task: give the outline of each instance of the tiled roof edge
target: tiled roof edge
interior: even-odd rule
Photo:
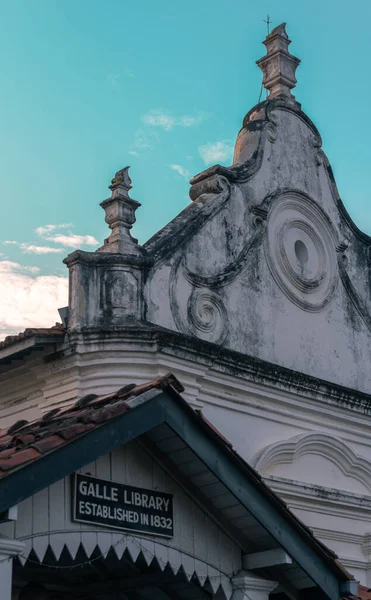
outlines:
[[[11,346],[15,344],[20,341],[34,337],[48,337],[61,336],[65,335],[66,331],[63,325],[57,322],[54,326],[47,328],[26,328],[24,331],[17,334],[8,336],[2,341],[0,341],[0,349],[6,348]]]

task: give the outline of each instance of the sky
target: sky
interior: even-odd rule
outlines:
[[[245,114],[258,102],[262,76],[254,62],[265,54],[266,17],[268,13],[274,27],[285,20],[292,43],[289,50],[303,61],[298,69],[295,96],[322,134],[324,149],[331,162],[343,202],[359,228],[371,235],[370,184],[371,146],[371,84],[369,59],[371,52],[371,2],[367,0],[309,0],[302,2],[291,0],[181,0],[0,0],[0,339],[28,327],[49,326],[59,320],[56,308],[67,305],[67,270],[61,260],[76,248],[94,251],[109,234],[100,202],[111,194],[107,188],[116,171],[128,165],[133,184],[131,196],[141,203],[132,233],[142,244],[188,204],[189,179],[212,164],[231,164],[234,143]]]

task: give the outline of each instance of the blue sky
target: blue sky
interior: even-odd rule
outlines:
[[[340,0],[314,0],[303,2],[288,0],[159,0],[0,0],[0,71],[1,75],[0,146],[0,271],[1,275],[0,336],[34,325],[48,325],[57,319],[56,305],[66,304],[66,270],[61,259],[78,246],[93,251],[109,233],[99,203],[109,195],[108,184],[116,171],[130,163],[133,183],[132,197],[142,203],[133,232],[142,243],[188,204],[189,178],[215,162],[230,164],[233,145],[244,115],[258,101],[262,74],[254,62],[266,52],[261,43],[266,34],[265,16],[269,13],[274,26],[285,20],[292,43],[290,50],[301,59],[295,96],[322,133],[324,150],[330,158],[343,201],[357,225],[371,235],[370,187],[371,81],[369,76],[371,4],[368,0],[354,0],[351,5]]]

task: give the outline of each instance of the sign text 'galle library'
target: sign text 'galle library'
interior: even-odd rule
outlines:
[[[73,519],[79,522],[92,523],[118,529],[149,533],[168,537],[173,537],[173,496],[166,493],[129,486],[99,479],[86,475],[76,473],[74,477],[73,496]]]

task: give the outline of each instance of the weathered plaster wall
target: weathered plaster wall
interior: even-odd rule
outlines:
[[[367,392],[371,390],[371,371],[367,368],[371,358],[370,277],[367,236],[358,232],[343,209],[327,159],[321,149],[321,139],[314,126],[295,104],[279,100],[264,103],[249,114],[237,140],[234,166],[229,169],[215,167],[196,177],[190,192],[199,208],[186,210],[167,228],[165,245],[162,232],[144,247],[156,261],[149,274],[146,286],[147,318],[150,321],[295,370]],[[188,228],[189,232],[175,244],[179,232]]]
[[[39,407],[43,400],[43,388],[47,374],[47,370],[43,361],[44,351],[34,351],[32,355],[26,360],[15,359],[10,365],[0,365],[0,410],[1,428],[8,427],[16,421],[22,419],[32,420],[40,415]]]

